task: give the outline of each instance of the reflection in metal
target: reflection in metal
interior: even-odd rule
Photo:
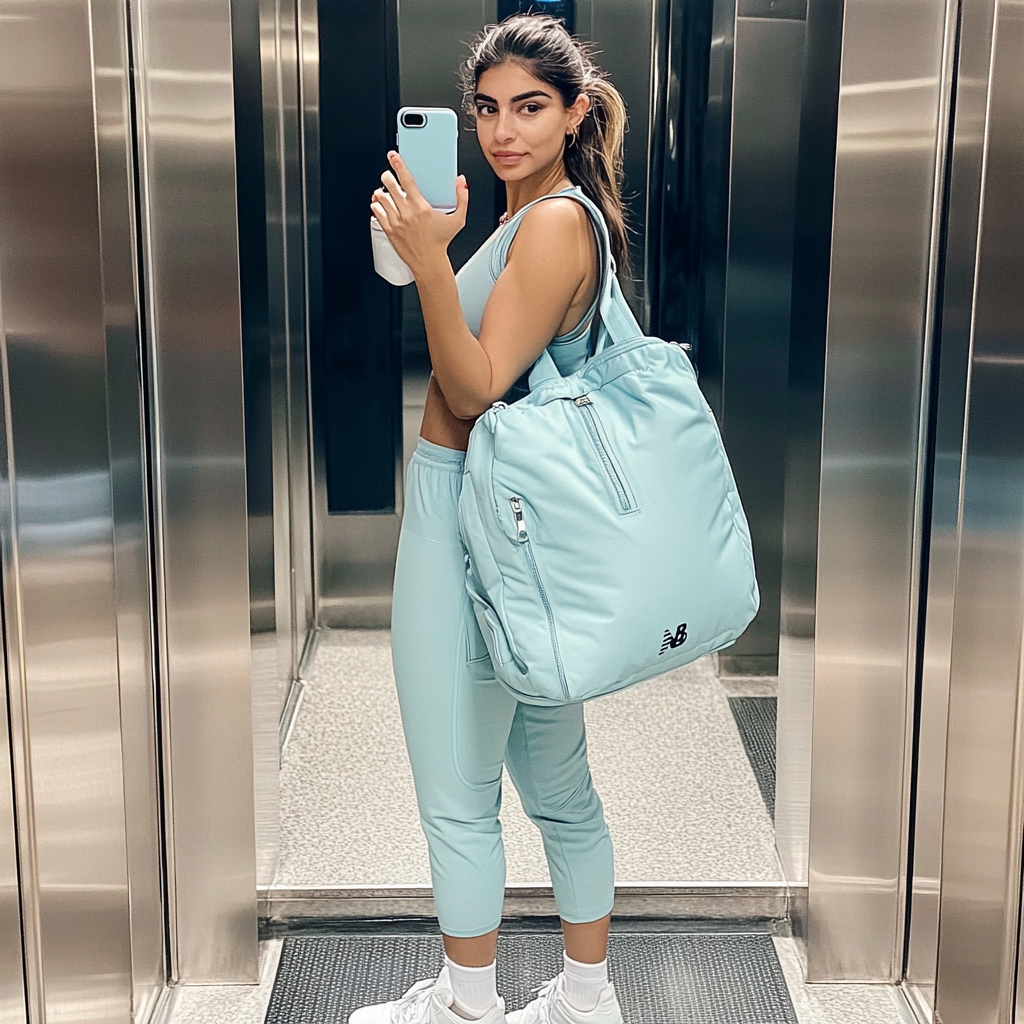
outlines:
[[[950,253],[957,273],[974,277],[968,418],[961,480],[962,494],[949,682],[948,752],[943,832],[936,1012],[948,1024],[1008,1024],[1022,1008],[1014,1006],[1024,813],[1024,765],[1021,760],[1024,710],[1021,650],[1024,643],[1024,439],[1021,412],[1024,407],[1024,208],[1020,177],[1024,155],[1024,7],[1018,2],[964,3],[962,66],[971,73],[963,120],[957,119],[957,159],[964,148],[963,187],[973,189],[980,164],[982,208],[976,251]],[[954,316],[967,293],[961,289],[951,294]],[[954,185],[961,169],[954,163]]]
[[[718,659],[723,672],[775,674],[777,670],[781,578],[784,458],[794,219],[805,25],[801,6],[740,4],[737,10],[733,58],[731,163],[728,177],[729,199],[728,249],[722,333],[720,337],[721,395],[719,411],[725,443],[749,519],[761,596],[760,611],[742,637]]]
[[[829,0],[810,0],[807,17],[796,194],[788,381],[784,497],[783,552],[781,583],[777,736],[776,843],[785,876],[790,883],[806,883],[810,802],[810,771],[818,514],[825,348],[827,320],[842,21],[842,6]]]
[[[137,260],[133,148],[130,97],[131,86],[126,6],[118,0],[94,0],[90,3],[106,347],[106,403],[110,454],[117,606],[117,654],[131,924],[133,1015],[144,1020],[165,983],[165,937],[155,678],[148,480],[144,424],[143,359],[138,311]]]
[[[3,0],[0,11],[0,277],[3,450],[0,460],[0,546],[9,705],[15,785],[29,1014],[32,1021],[130,1020],[132,991],[128,875],[118,682],[118,607],[115,591],[115,545],[105,368],[109,337],[132,313],[108,309],[104,295],[89,10],[86,0],[59,0],[46,4]]]
[[[876,0],[846,0],[836,162],[830,301],[826,354],[818,544],[809,871],[808,976],[811,980],[896,980],[902,971],[903,880],[905,865],[911,715],[916,603],[924,438],[921,423],[929,334],[927,327],[934,278],[939,178],[936,158],[946,137],[941,121],[946,9],[930,0],[914,0],[896,6]]]
[[[23,957],[14,799],[14,782],[11,772],[11,755],[8,707],[9,682],[2,650],[0,650],[0,792],[0,1024],[24,1024],[26,1017],[25,967]],[[0,634],[6,647],[6,625],[0,620]],[[3,312],[0,306],[0,335],[3,331]]]
[[[252,981],[257,975],[249,606],[230,7],[226,0],[153,0],[135,10],[134,41],[148,344],[156,554],[156,590],[160,641],[172,979],[176,981]]]

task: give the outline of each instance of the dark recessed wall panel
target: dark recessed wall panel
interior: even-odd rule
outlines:
[[[327,504],[329,513],[394,513],[396,504],[396,462],[400,443],[401,361],[394,316],[397,291],[374,273],[369,235],[369,198],[386,166],[386,151],[394,145],[398,90],[397,14],[392,3],[320,3],[319,8],[320,54],[320,118],[322,263],[321,268],[322,319],[310,342],[313,348],[314,395],[325,436]]]

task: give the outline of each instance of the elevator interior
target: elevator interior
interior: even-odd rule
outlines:
[[[429,914],[425,882],[397,874],[385,885],[322,876],[283,886],[282,759],[325,747],[316,708],[349,723],[366,693],[384,693],[389,574],[401,508],[401,470],[416,424],[426,365],[413,292],[390,291],[370,270],[365,208],[400,101],[457,105],[453,73],[467,37],[500,13],[494,5],[424,0],[375,5],[84,0],[0,0],[0,356],[4,423],[0,502],[6,727],[0,731],[0,1020],[147,1020],[168,984],[253,981],[259,928],[313,916]],[[641,688],[629,708],[594,705],[594,736],[651,702],[651,721],[678,725],[704,693],[732,732],[705,730],[707,747],[672,750],[686,735],[651,740],[667,791],[687,795],[683,763],[707,767],[728,740],[779,871],[773,878],[672,876],[624,878],[619,913],[767,919],[793,929],[810,980],[899,983],[920,1019],[1011,1021],[1015,1013],[1021,868],[1020,662],[1022,553],[1020,415],[1022,28],[1019,3],[797,0],[592,0],[575,4],[576,31],[596,41],[631,110],[626,177],[634,208],[637,312],[651,332],[690,341],[753,523],[764,610],[744,642],[687,678],[689,699],[667,709]],[[765,699],[777,678],[778,721],[774,837],[725,699]],[[474,187],[473,221],[452,256],[461,262],[493,224],[496,202],[469,133],[460,159]],[[324,782],[354,799],[382,773],[357,730],[349,775]],[[526,872],[508,894],[512,914],[550,913],[544,880]],[[610,756],[606,769],[628,802],[643,785]],[[317,674],[325,666],[348,687],[337,705]],[[316,789],[315,765],[297,758],[290,766]],[[339,445],[359,424],[372,427],[358,444]]]
[[[785,885],[772,834],[769,751],[760,791],[732,713],[764,718],[764,741],[772,746],[782,550],[783,451],[792,249],[805,7],[595,2],[563,6],[579,34],[600,47],[600,60],[626,98],[630,116],[624,168],[633,228],[634,306],[651,331],[689,341],[709,399],[720,416],[754,532],[763,600],[760,617],[735,647],[675,685],[668,705],[632,697],[605,709],[606,727],[592,725],[591,745],[620,827],[620,881],[669,889],[683,882],[763,886],[763,895],[781,905]],[[401,504],[402,470],[416,440],[430,366],[414,287],[397,292],[374,275],[365,243],[365,197],[377,182],[399,102],[460,107],[456,70],[469,40],[487,21],[511,12],[467,2],[446,5],[444,20],[430,2],[367,10],[322,6],[316,18],[320,59],[306,93],[303,146],[290,150],[284,135],[264,168],[255,159],[259,144],[239,156],[240,203],[251,195],[252,239],[271,222],[258,202],[262,175],[286,181],[289,158],[304,171],[313,479],[313,572],[318,626],[338,630],[387,627]],[[296,902],[303,887],[339,891],[397,885],[422,892],[430,880],[401,742],[385,635],[323,634],[309,672],[307,700],[284,727],[292,739],[282,759],[280,858],[273,880],[281,902]],[[450,250],[456,269],[492,231],[505,198],[469,130],[463,131],[459,163],[471,186],[470,220]],[[509,879],[523,886],[548,885],[537,845],[528,834],[508,785]],[[278,265],[249,257],[253,282],[248,288],[243,258],[243,297],[286,277],[287,248],[274,227]],[[283,442],[247,450],[247,476],[273,492],[272,468],[291,449]],[[272,584],[274,530],[250,531],[251,564],[264,565],[260,578]],[[614,770],[635,745],[659,753],[626,785]],[[247,401],[248,418],[276,386],[271,373]],[[264,82],[281,75],[264,50]],[[274,114],[278,127],[288,122],[283,107]]]

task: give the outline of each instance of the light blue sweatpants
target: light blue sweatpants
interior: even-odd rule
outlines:
[[[505,884],[505,865],[500,822],[502,765],[506,765],[528,815],[540,827],[560,917],[573,924],[599,920],[612,910],[614,883],[612,847],[600,800],[594,789],[588,764],[582,705],[539,707],[520,703],[497,682],[464,587],[465,561],[456,518],[464,455],[421,439],[408,467],[404,511],[395,577],[392,623],[393,659],[406,741],[414,777],[421,821],[428,841],[435,901],[442,932],[453,937],[474,937],[499,927]]]

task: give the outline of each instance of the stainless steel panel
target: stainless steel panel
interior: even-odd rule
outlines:
[[[936,213],[936,156],[942,134],[940,125],[945,5],[931,0],[912,0],[896,5],[881,0],[847,0],[845,14],[836,164],[830,303],[826,355],[819,519],[809,865],[808,976],[812,979],[896,980],[902,970],[902,877],[906,848],[909,703],[913,695],[917,555],[920,525],[921,414]]]
[[[962,469],[979,214],[988,69],[991,53],[991,3],[986,17],[980,4],[966,6],[959,43],[953,144],[948,155],[947,212],[942,299],[935,356],[938,366],[934,389],[934,454],[927,570],[926,617],[920,668],[919,739],[913,872],[905,981],[916,1003],[929,1013],[934,1007],[939,917],[943,802],[946,765],[946,734]]]
[[[0,1024],[24,1024],[27,1020],[24,959],[22,941],[14,802],[14,782],[11,771],[10,725],[8,711],[8,681],[2,650],[0,650],[0,792]],[[0,335],[3,331],[3,312],[0,306]]]
[[[4,447],[0,478],[0,534],[21,874],[31,1020],[129,1021],[131,1010],[131,948],[119,702],[114,534],[105,373],[108,327],[103,278],[89,5],[85,0],[55,0],[45,3],[4,0],[0,7],[0,279],[3,313],[2,362]]]
[[[735,25],[733,67],[731,161],[729,179],[729,227],[722,349],[722,396],[720,410],[723,435],[749,520],[761,594],[759,614],[734,646],[720,655],[720,665],[725,672],[776,674],[778,659],[783,520],[785,433],[795,201],[805,23],[792,17],[739,17]]]
[[[963,461],[959,554],[953,614],[936,1010],[945,1024],[1006,1024],[1013,1019],[1024,807],[1021,744],[1024,710],[1021,651],[1024,636],[1024,435],[1020,424],[1024,398],[1024,290],[1024,207],[1020,183],[1024,149],[1024,4],[1002,0],[991,5],[980,0],[964,4],[964,75],[973,94],[972,115],[957,125],[957,156],[962,132],[967,167],[976,170],[978,145],[983,146],[981,219],[976,252],[967,435]],[[980,118],[980,93],[987,93],[987,118]]]
[[[256,981],[258,964],[257,947],[247,547],[230,7],[227,0],[150,0],[138,9],[134,29],[151,395],[157,590],[164,736],[172,975],[183,982]]]
[[[781,582],[775,820],[776,844],[787,881],[807,884],[814,670],[814,630],[823,389],[828,302],[836,134],[843,10],[829,0],[810,0],[807,15],[796,204],[789,360],[782,573]],[[805,939],[806,911],[794,924],[794,934]]]
[[[138,310],[136,231],[127,16],[126,6],[116,0],[93,0],[90,4],[106,339],[106,382],[117,594],[117,647],[131,920],[133,1016],[144,1020],[165,982],[164,916],[153,627],[148,479],[144,424],[143,361]]]

